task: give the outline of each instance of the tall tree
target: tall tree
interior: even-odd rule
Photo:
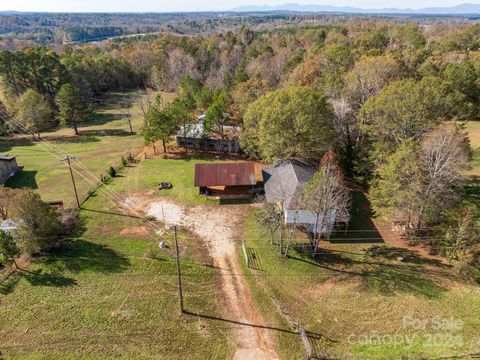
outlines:
[[[19,244],[23,251],[31,253],[39,251],[47,251],[59,241],[58,235],[63,232],[62,225],[59,220],[59,215],[52,210],[50,206],[41,200],[40,195],[31,190],[25,190],[17,198],[15,206],[15,217],[22,220],[17,226],[15,235]]]
[[[3,254],[6,258],[12,260],[16,268],[19,268],[16,261],[16,257],[20,255],[21,253],[20,249],[17,244],[13,236],[9,232],[5,232],[0,229],[0,254]]]
[[[15,104],[16,110],[15,119],[29,130],[37,134],[38,138],[40,138],[40,132],[53,124],[52,118],[53,114],[53,110],[47,100],[40,94],[34,90],[28,88],[18,99]]]
[[[15,206],[16,200],[22,190],[18,189],[14,189],[6,187],[0,187],[0,220],[4,220],[8,219],[11,213]]]
[[[462,101],[462,95],[457,92],[450,92],[444,82],[437,78],[427,77],[417,82],[411,78],[394,82],[384,89],[379,95],[367,100],[360,110],[359,115],[363,132],[374,140],[379,153],[388,153],[388,149],[392,149],[404,140],[409,139],[419,140],[443,120],[454,118],[458,113],[458,106]]]
[[[175,134],[177,127],[175,120],[163,107],[162,97],[158,95],[153,103],[151,103],[145,113],[144,121],[144,125],[142,129],[146,144],[151,143],[153,146],[155,152],[155,142],[161,139],[164,152],[167,153],[167,144],[171,136]]]
[[[386,158],[384,164],[377,169],[375,179],[370,186],[370,199],[375,211],[391,213],[395,216],[403,214],[417,231],[426,223],[434,223],[439,221],[446,210],[450,209],[458,201],[463,185],[462,172],[468,167],[468,144],[465,133],[450,126],[442,126],[432,131],[419,143],[410,139],[402,142],[395,152]]]
[[[330,226],[336,221],[348,221],[349,215],[350,198],[348,190],[345,186],[341,170],[332,152],[327,152],[323,158],[319,169],[311,180],[307,185],[301,194],[299,202],[301,207],[313,213],[316,218],[315,224],[313,226],[313,234],[311,239],[312,251],[313,256],[316,256],[320,240],[320,233],[327,237],[334,228]]]
[[[73,128],[76,135],[79,135],[78,128],[78,123],[83,120],[88,113],[88,108],[82,95],[78,88],[70,84],[64,84],[60,89],[57,95],[56,100],[57,105],[59,110],[59,117],[61,121],[64,125],[71,125]]]
[[[132,135],[134,134],[132,126],[132,112],[131,114],[133,102],[131,98],[129,97],[128,97],[123,101],[121,103],[121,107],[123,111],[124,118],[126,119],[129,126],[130,132]]]
[[[376,56],[374,57],[369,57],[359,60],[345,76],[345,95],[355,110],[359,108],[370,98],[379,94],[381,90],[400,75],[400,70],[398,65],[392,58],[384,56]]]
[[[3,102],[3,101],[0,100],[0,136],[6,137],[7,135],[7,123],[9,119],[8,109],[7,108]]]
[[[377,213],[386,213],[394,217],[405,216],[410,225],[413,221],[412,217],[417,213],[422,200],[420,196],[422,191],[422,185],[423,178],[418,155],[418,150],[414,141],[410,139],[401,143],[394,152],[387,157],[382,165],[376,170],[375,177],[370,186],[369,199],[372,205],[373,210]]]
[[[225,131],[225,127],[230,121],[228,112],[227,114],[228,107],[231,103],[231,99],[226,91],[221,91],[207,109],[205,113],[205,119],[203,125],[205,135],[213,133],[219,135],[223,142],[231,140],[230,136],[235,134]]]
[[[290,158],[294,157],[317,158],[332,145],[333,133],[333,116],[331,106],[321,94],[308,87],[293,87],[268,93],[250,105],[247,110],[244,117],[244,130],[241,137],[242,147],[251,156],[259,156],[265,160],[270,161],[276,158]]]

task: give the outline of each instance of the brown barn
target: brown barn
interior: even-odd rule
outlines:
[[[195,186],[200,188],[200,194],[217,197],[223,199],[249,199],[257,192],[259,188],[258,184],[259,182],[254,162],[239,162],[235,163],[217,163],[195,164]]]

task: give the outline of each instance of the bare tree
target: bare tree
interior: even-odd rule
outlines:
[[[131,111],[133,103],[133,100],[130,98],[132,97],[127,97],[121,104],[122,109],[124,118],[127,120],[131,134],[133,135],[134,134],[132,126],[132,116]]]
[[[271,245],[273,246],[275,237],[278,231],[279,227],[281,227],[282,217],[282,213],[277,205],[273,203],[264,203],[261,209],[256,213],[256,217],[257,221],[268,234],[270,238]]]
[[[0,187],[0,219],[4,220],[8,219],[11,212],[15,204],[17,196],[21,190],[18,190],[5,187]]]
[[[423,180],[421,196],[422,200],[418,211],[415,229],[417,230],[421,227],[426,211],[433,213],[442,208],[439,204],[447,205],[457,196],[462,185],[462,171],[468,168],[468,144],[466,134],[462,131],[451,126],[443,126],[434,130],[425,137],[420,146],[420,157],[422,165],[423,175]]]
[[[313,225],[313,236],[311,237],[312,253],[314,257],[316,256],[321,236],[323,234],[329,237],[336,219],[340,219],[344,220],[348,219],[350,199],[349,193],[344,184],[342,173],[333,153],[329,152],[323,158],[319,169],[310,182],[305,188],[300,197],[300,204],[304,209],[313,213],[316,219]]]

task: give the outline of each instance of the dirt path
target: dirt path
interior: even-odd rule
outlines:
[[[225,312],[228,319],[237,322],[235,326],[236,342],[236,349],[233,359],[237,360],[244,359],[278,359],[268,330],[260,326],[264,324],[262,317],[257,311],[253,303],[248,286],[243,276],[239,275],[242,271],[236,252],[238,240],[237,231],[242,218],[241,209],[234,206],[213,207],[197,206],[188,209],[166,200],[147,201],[136,197],[132,197],[128,200],[130,205],[141,206],[148,214],[169,225],[176,225],[185,227],[200,237],[207,245],[215,267],[219,268],[222,275],[222,290],[227,307]]]

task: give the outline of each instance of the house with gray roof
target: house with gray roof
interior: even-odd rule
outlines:
[[[300,197],[305,187],[314,176],[316,169],[310,165],[298,160],[279,160],[273,165],[264,167],[262,171],[263,173],[265,196],[268,203],[274,203],[280,206],[284,214],[285,224],[303,226],[311,233],[316,232],[320,234],[332,232],[336,219],[335,210],[328,212],[326,220],[311,211],[302,208],[299,202]]]

